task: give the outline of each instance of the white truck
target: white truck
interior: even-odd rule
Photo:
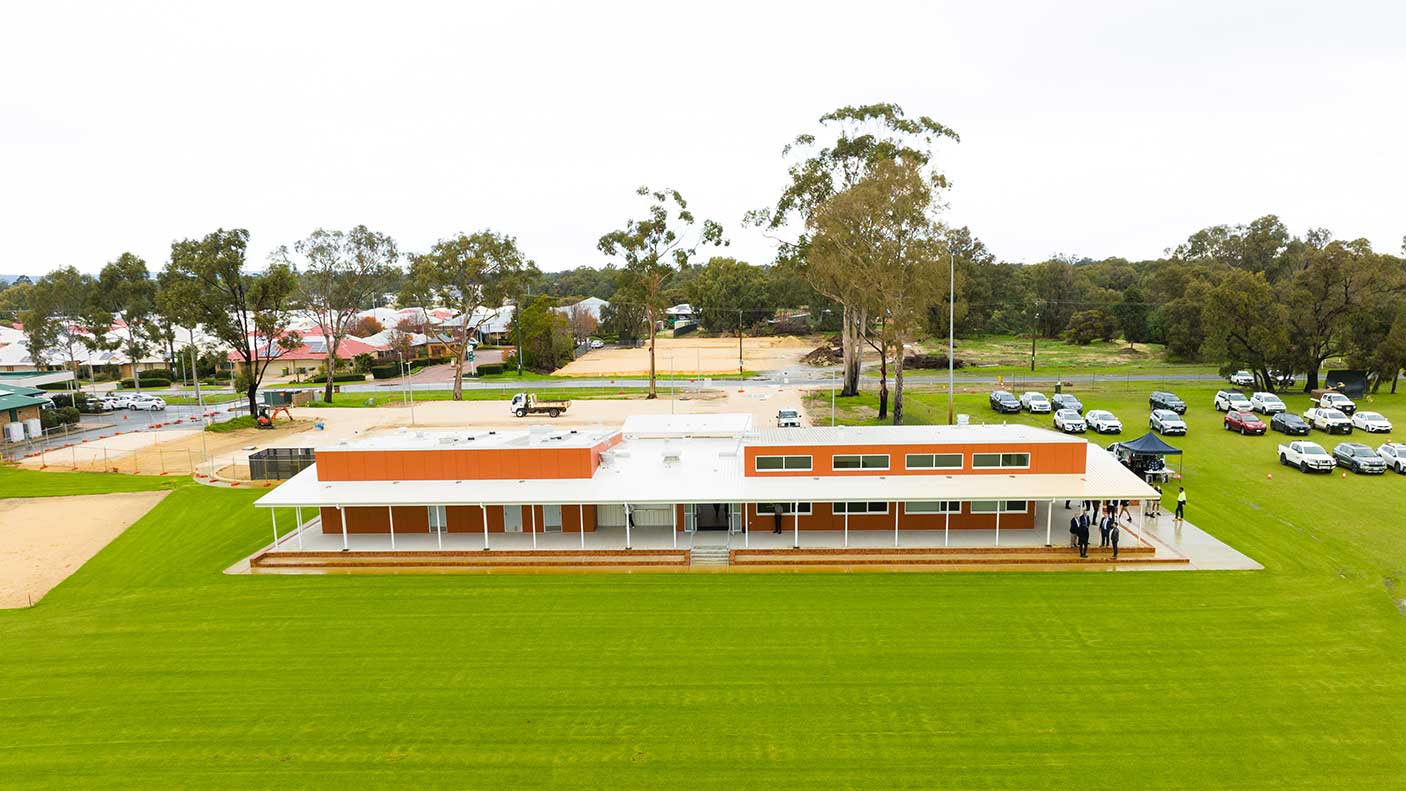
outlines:
[[[1278,445],[1279,462],[1283,465],[1297,467],[1301,472],[1322,471],[1332,471],[1336,465],[1334,458],[1323,448],[1315,442],[1304,440],[1299,440],[1284,444]]]
[[[510,403],[510,411],[518,417],[525,417],[530,414],[545,414],[552,418],[556,418],[570,407],[572,401],[566,400],[539,400],[535,394],[516,393]]]
[[[1356,411],[1357,406],[1349,397],[1339,392],[1328,389],[1316,389],[1311,392],[1310,402],[1321,409],[1336,409],[1350,416]]]

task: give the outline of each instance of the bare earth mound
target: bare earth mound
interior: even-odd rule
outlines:
[[[0,499],[0,608],[26,607],[32,599],[35,603],[164,498],[170,492],[161,491],[63,497]]]
[[[735,376],[738,371],[738,346],[736,338],[704,338],[687,336],[682,338],[657,338],[656,365],[659,373],[696,374],[707,376]],[[624,377],[647,376],[649,364],[648,345],[638,348],[609,348],[591,351],[553,373],[563,376],[603,376]],[[743,338],[743,368],[750,371],[768,371],[799,367],[803,356],[815,346],[815,340],[790,336]]]

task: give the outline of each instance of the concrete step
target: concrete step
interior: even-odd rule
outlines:
[[[690,550],[690,565],[697,567],[703,566],[720,567],[728,567],[730,560],[729,549],[725,547],[695,547]]]

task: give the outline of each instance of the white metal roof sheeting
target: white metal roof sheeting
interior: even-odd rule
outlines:
[[[933,426],[851,426],[792,428],[768,428],[757,431],[749,441],[749,445],[839,445],[926,444],[1035,443],[1086,442],[1081,438],[1068,435],[1053,430],[1019,424],[981,424],[977,425]]]
[[[338,505],[342,506],[608,503],[659,504],[698,502],[986,500],[993,499],[1143,499],[1156,496],[1151,488],[1102,449],[1087,443],[1088,463],[1086,474],[1024,474],[849,476],[743,476],[740,441],[728,439],[635,440],[608,452],[594,478],[587,479],[318,482],[315,464],[256,501],[262,507]]]

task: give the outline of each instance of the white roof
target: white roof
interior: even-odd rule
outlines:
[[[644,504],[799,501],[889,501],[1021,499],[1141,499],[1154,496],[1156,492],[1102,449],[1085,441],[1089,461],[1085,474],[1008,474],[797,476],[743,476],[741,440],[728,438],[629,439],[602,455],[602,464],[592,479],[318,482],[315,464],[256,501],[262,507],[429,505],[623,503]]]
[[[722,413],[716,414],[663,415],[633,415],[626,418],[622,430],[627,438],[669,437],[739,437],[752,430],[752,415],[745,413]]]
[[[748,442],[752,445],[877,445],[1015,443],[1077,443],[1085,440],[1048,429],[1018,424],[970,424],[950,426],[850,426],[795,428],[768,428],[756,431]]]
[[[352,450],[416,450],[466,448],[591,447],[617,433],[604,427],[586,428],[560,428],[543,425],[535,425],[527,428],[506,430],[412,431],[404,428],[395,432],[351,440],[345,440],[321,449],[325,451]]]

